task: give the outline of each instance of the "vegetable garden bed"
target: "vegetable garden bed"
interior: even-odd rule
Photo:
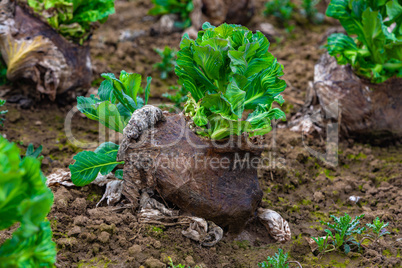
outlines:
[[[400,253],[402,248],[400,231],[402,227],[401,189],[402,159],[399,142],[392,142],[385,147],[363,144],[359,140],[341,139],[337,150],[339,154],[338,165],[334,167],[313,157],[305,147],[321,152],[326,150],[325,135],[304,136],[281,127],[264,136],[268,148],[261,153],[266,165],[258,169],[258,179],[262,193],[261,208],[275,210],[288,221],[292,234],[291,242],[277,245],[262,223],[255,219],[251,219],[245,232],[225,235],[221,241],[212,247],[204,247],[182,235],[183,227],[152,223],[146,224],[138,222],[138,215],[133,214],[131,208],[109,207],[104,204],[96,207],[106,189],[92,184],[82,187],[50,186],[54,196],[54,204],[47,218],[53,231],[53,239],[58,248],[56,267],[166,267],[170,257],[173,263],[194,267],[254,267],[282,249],[288,254],[288,259],[298,261],[305,267],[397,267],[401,265]],[[155,105],[168,101],[162,96],[169,86],[177,84],[175,76],[171,75],[166,79],[161,79],[158,71],[151,66],[161,60],[154,48],[164,49],[165,44],[178,50],[181,37],[181,33],[153,36],[145,34],[155,22],[144,15],[153,5],[148,1],[116,1],[116,13],[93,37],[91,44],[91,52],[96,88],[101,83],[100,74],[107,72],[118,74],[122,70],[153,77],[152,88],[149,103]],[[21,109],[20,101],[13,103],[7,101],[5,108],[9,112],[5,115],[4,128],[0,127],[0,132],[25,151],[31,142],[35,148],[43,144],[42,169],[47,176],[57,168],[66,169],[80,149],[69,140],[64,131],[64,119],[73,105],[59,107],[54,103],[42,102],[42,106],[36,104],[29,110]],[[325,43],[327,29],[333,25],[327,24],[321,25],[297,25],[291,35],[284,34],[284,39],[271,42],[270,52],[283,64],[288,88],[284,93],[285,102],[282,108],[289,119],[302,108],[308,82],[314,78],[314,66],[325,50],[319,48]],[[309,244],[305,238],[325,236],[325,227],[320,221],[333,222],[329,215],[343,216],[346,212],[353,217],[366,214],[360,221],[361,227],[378,217],[389,224],[386,229],[389,233],[376,243],[366,242],[367,248],[362,252],[345,254],[339,251],[333,251],[317,256],[313,254]],[[98,123],[82,117],[76,113],[73,117],[72,133],[79,141],[92,142],[99,139],[99,135],[113,133],[98,127]],[[253,30],[257,30],[261,22],[277,23],[274,19],[262,17],[262,12],[265,1],[256,1],[256,14],[248,27]],[[11,235],[17,225],[8,230],[0,232],[0,244]],[[120,33],[124,32],[139,35],[129,41]],[[112,134],[108,140],[118,143],[118,135]],[[0,87],[0,93],[8,90],[9,84]],[[360,197],[358,202],[351,201],[350,196]],[[94,150],[96,146],[84,150]]]

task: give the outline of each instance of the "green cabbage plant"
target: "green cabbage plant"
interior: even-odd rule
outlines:
[[[121,71],[119,79],[113,73],[101,74],[105,79],[101,84],[98,92],[98,96],[82,97],[77,97],[77,107],[80,112],[90,119],[97,121],[112,130],[122,133],[124,129],[131,117],[133,112],[147,104],[150,92],[150,85],[152,78],[148,77],[145,89],[141,89],[142,76],[138,74]],[[105,142],[98,147],[94,152],[90,151],[83,151],[74,156],[75,163],[69,166],[71,173],[71,178],[73,183],[78,186],[83,186],[88,184],[95,180],[99,173],[106,175],[113,171],[118,165],[124,163],[116,160],[119,145],[109,142]],[[116,177],[122,179],[122,169],[114,171]],[[145,92],[145,101],[137,95],[143,91]]]
[[[272,0],[265,3],[265,7],[264,14],[266,16],[273,16],[290,32],[294,29],[294,25],[290,25],[289,23],[292,18],[296,8],[296,5],[289,0]]]
[[[198,37],[195,41],[185,35],[181,42],[175,71],[179,78],[179,82],[191,95],[185,106],[184,111],[194,122],[197,128],[197,133],[206,137],[217,140],[225,138],[231,135],[240,135],[247,132],[250,137],[257,135],[264,135],[272,129],[271,124],[272,119],[285,119],[285,113],[278,108],[273,107],[274,101],[282,105],[284,101],[280,94],[286,87],[285,81],[280,79],[283,74],[283,67],[272,54],[268,52],[269,42],[265,36],[260,32],[253,33],[245,27],[238,25],[223,24],[218,27],[214,27],[208,23],[204,23],[203,30],[198,33]]]
[[[331,0],[325,15],[338,19],[347,32],[347,35],[340,33],[332,34],[328,39],[327,49],[330,55],[335,57],[340,65],[350,64],[355,72],[359,75],[368,79],[374,83],[381,83],[392,77],[402,78],[402,0],[393,0],[371,1],[363,0]]]
[[[56,249],[55,244],[52,240],[52,233],[50,225],[46,217],[50,210],[53,203],[53,195],[50,189],[45,184],[46,179],[40,169],[40,161],[34,156],[27,156],[21,159],[19,150],[15,144],[9,142],[0,135],[0,226],[0,230],[8,228],[17,223],[20,224],[19,228],[13,233],[12,238],[5,241],[0,247],[0,267],[53,267],[56,259]]]
[[[181,86],[181,87],[176,86],[172,86],[168,88],[169,91],[161,95],[174,103],[174,106],[180,109],[184,109],[183,108],[184,103],[186,103],[188,99],[188,93],[189,93],[185,88]],[[170,93],[173,91],[174,91],[174,93]]]
[[[324,18],[324,14],[318,12],[318,11],[316,7],[320,0],[303,0],[301,6],[301,14],[305,17],[310,21],[314,23],[319,24],[323,22]]]
[[[98,22],[103,23],[107,20],[108,16],[115,13],[114,0],[90,0],[92,1],[84,0],[27,0],[29,6],[33,8],[34,11],[46,19],[48,23],[62,35],[69,39],[82,44],[90,36],[93,23]]]
[[[160,74],[161,79],[167,79],[171,73],[173,73],[176,63],[176,56],[177,52],[176,50],[169,47],[170,46],[165,46],[164,50],[159,49],[155,49],[155,52],[161,57],[162,61],[154,64],[153,68],[159,70],[161,75]]]

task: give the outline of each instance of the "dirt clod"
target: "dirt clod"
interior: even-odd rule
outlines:
[[[151,257],[152,258],[148,258],[145,262],[145,266],[148,268],[165,268],[166,266],[167,265],[163,263],[156,259]]]
[[[108,242],[110,238],[110,234],[107,232],[103,231],[103,233],[102,231],[98,237],[98,240],[103,243],[104,243],[104,244]]]

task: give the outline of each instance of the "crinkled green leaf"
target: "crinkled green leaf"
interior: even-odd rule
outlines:
[[[273,102],[274,98],[282,92],[286,87],[286,82],[278,78],[283,75],[282,66],[275,59],[273,64],[268,68],[255,75],[254,76],[248,89],[246,94],[245,109],[255,109],[258,104],[269,104]]]
[[[132,113],[135,111],[135,106],[137,105],[136,101],[137,100],[132,98],[129,94],[137,94],[137,92],[132,92],[128,89],[127,89],[123,83],[123,82],[116,78],[115,78],[114,74],[108,73],[102,74],[102,78],[103,77],[109,81],[113,86],[112,91],[113,89],[113,95],[121,105],[122,105],[128,110]],[[133,101],[135,105],[131,104]]]
[[[231,135],[238,135],[240,134],[239,127],[240,122],[236,121],[228,120],[218,115],[215,115],[215,114],[208,117],[209,125],[210,127],[208,131],[209,137],[214,140],[219,140],[227,137]]]
[[[203,126],[208,124],[208,118],[206,114],[205,113],[205,107],[200,107],[196,110],[195,115],[193,118],[195,124],[199,126]]]
[[[0,135],[0,163],[3,165],[0,165],[0,218],[2,219],[0,222],[0,231],[11,226],[16,222],[21,221],[22,216],[17,213],[20,202],[27,196],[25,192],[29,186],[30,180],[24,184],[22,182],[25,172],[26,171],[20,168],[20,160],[19,151],[16,145],[8,142],[8,141]]]
[[[234,27],[228,24],[224,23],[214,29],[214,31],[218,34],[220,38],[224,38],[222,39],[224,40],[230,37],[234,29]],[[213,28],[210,24],[206,24],[205,27],[208,25],[208,28]],[[204,30],[207,29],[207,28],[204,29],[204,24],[203,27]],[[207,23],[209,22],[205,22]]]
[[[102,102],[98,99],[97,99],[92,96],[91,98],[79,97],[77,99],[77,106],[78,110],[84,114],[90,119],[95,120],[99,122],[109,128],[122,133],[124,128],[126,124],[126,120],[124,120],[124,115],[121,115],[118,108],[116,104],[113,104],[108,101],[104,101]]]
[[[248,116],[247,121],[249,122],[251,126],[250,131],[254,132],[250,135],[252,136],[259,135],[263,135],[267,133],[272,129],[271,125],[271,121],[275,119],[275,120],[279,120],[280,119],[285,120],[286,116],[284,112],[277,108],[271,108],[270,105],[265,105],[259,104],[255,111]]]
[[[0,159],[2,166],[0,169],[0,217],[3,221],[0,221],[0,229],[9,228],[14,222],[21,222],[25,229],[26,237],[36,232],[39,224],[47,215],[53,202],[53,196],[50,190],[46,187],[45,182],[46,179],[40,171],[40,161],[32,157],[26,157],[20,161],[18,150],[14,144],[9,144],[4,138],[0,137]]]
[[[284,99],[282,95],[278,95],[274,98],[274,102],[275,100],[278,104],[283,105],[284,101]]]
[[[242,90],[247,82],[247,78],[237,75],[235,75],[232,80],[228,87],[224,96],[228,100],[231,105],[231,109],[234,114],[239,118],[241,118],[244,110],[244,106],[246,93],[244,90]]]
[[[396,23],[396,26],[394,31],[392,31],[400,36],[402,36],[402,5],[396,0],[391,0],[393,1],[388,1],[386,5],[387,14],[389,18],[389,20],[388,24]]]
[[[125,126],[127,124],[132,115],[132,112],[123,105],[120,103],[118,103],[117,106],[119,113],[123,118],[123,121],[125,122]],[[142,108],[144,105],[144,101],[141,97],[137,97],[137,106],[135,103],[131,98],[128,98],[131,107],[132,107],[136,110]]]
[[[184,48],[178,52],[177,65],[175,69],[176,74],[179,76],[179,81],[193,96],[197,101],[202,97],[205,92],[215,92],[218,90],[216,85],[198,68],[196,64],[191,51],[192,43],[188,43],[189,47]],[[184,41],[185,43],[188,41]]]
[[[202,69],[204,73],[209,79],[218,80],[219,80],[220,69],[224,63],[222,59],[221,54],[219,51],[215,51],[211,46],[203,46],[205,47],[197,46],[193,46],[194,52],[194,60],[198,66]]]
[[[383,52],[378,48],[383,48],[386,42],[386,37],[383,31],[383,26],[381,14],[377,11],[373,11],[366,9],[362,15],[362,23],[365,40],[367,47],[371,54],[375,63],[383,64],[385,60],[383,56]]]
[[[128,94],[128,91],[123,83],[123,82],[118,79],[117,79],[113,73],[103,73],[101,76],[109,81],[113,86],[113,91],[117,98],[117,94],[119,94],[123,93]],[[118,101],[122,102],[121,100]],[[123,72],[125,73],[124,70]]]
[[[230,102],[220,93],[216,93],[218,94],[208,94],[201,100],[200,105],[201,106],[215,114],[218,114],[224,118],[230,120],[236,120],[239,118],[232,111],[232,106]]]
[[[98,99],[94,97],[94,95],[89,96],[91,97],[83,97],[81,96],[77,97],[77,106],[78,110],[89,118],[89,119],[98,121],[99,120],[98,111],[97,112],[98,105],[101,101]]]
[[[348,62],[355,63],[356,60],[358,56],[359,50],[356,45],[354,40],[350,37],[346,35],[341,33],[331,35],[328,39],[328,44],[326,47],[330,55],[336,57],[338,62],[341,64],[347,64]]]
[[[140,74],[132,73],[128,73],[124,71],[121,71],[119,80],[121,81],[125,88],[124,92],[129,96],[136,102],[137,95],[140,89],[141,85],[142,76]]]

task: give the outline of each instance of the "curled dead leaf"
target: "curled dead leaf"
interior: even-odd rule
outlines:
[[[272,210],[268,209],[259,208],[258,211],[258,217],[263,224],[267,229],[270,235],[278,242],[284,243],[290,240],[291,238],[291,233],[288,222],[281,217],[280,214]]]
[[[47,177],[46,184],[48,187],[53,186],[57,186],[62,185],[70,187],[75,185],[71,182],[71,175],[70,171],[67,171],[63,169],[57,169],[56,171],[51,174]]]

